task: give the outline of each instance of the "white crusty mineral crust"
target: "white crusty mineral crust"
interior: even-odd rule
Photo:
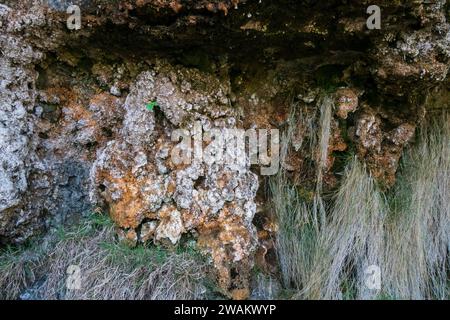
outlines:
[[[155,240],[159,241],[163,239],[169,239],[172,244],[176,244],[180,239],[185,230],[181,217],[181,213],[173,206],[169,206],[165,205],[158,213],[158,217],[160,220],[159,224],[155,231]]]
[[[133,229],[140,233],[140,242],[150,241],[177,244],[183,235],[188,232],[205,239],[217,233],[218,237],[201,243],[202,248],[211,254],[213,261],[223,280],[225,290],[230,284],[232,263],[240,263],[251,268],[256,242],[256,230],[252,223],[256,210],[255,198],[259,179],[250,170],[249,161],[239,148],[226,148],[226,159],[234,162],[215,162],[192,158],[190,164],[173,164],[171,156],[176,143],[171,141],[172,129],[185,129],[196,135],[206,134],[215,129],[236,128],[236,117],[226,98],[227,88],[213,78],[193,70],[170,67],[161,62],[160,66],[153,70],[140,73],[132,87],[124,105],[125,119],[120,133],[114,141],[110,142],[99,152],[91,174],[93,199],[107,204],[111,209],[111,214],[117,225],[125,230]],[[163,115],[164,129],[158,129],[154,114],[157,110],[147,110],[146,103],[156,101]],[[230,132],[224,131],[224,141],[233,145],[235,137]],[[197,80],[201,85],[191,83]]]

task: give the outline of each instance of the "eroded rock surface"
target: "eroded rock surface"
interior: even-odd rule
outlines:
[[[256,232],[252,222],[256,209],[254,200],[258,186],[258,177],[249,170],[249,166],[236,164],[206,163],[193,157],[188,163],[175,164],[171,155],[178,143],[172,141],[172,131],[185,123],[185,130],[190,130],[190,136],[206,134],[214,128],[234,128],[237,120],[232,116],[235,112],[228,102],[229,87],[225,86],[210,76],[182,68],[170,70],[163,66],[154,70],[142,72],[132,86],[123,107],[126,112],[118,139],[108,142],[105,148],[99,151],[91,173],[93,184],[93,197],[99,197],[109,208],[112,217],[118,226],[123,229],[124,237],[127,241],[142,242],[163,242],[176,245],[184,234],[189,233],[199,236],[199,246],[210,252],[213,262],[219,273],[219,283],[224,292],[241,297],[247,297],[248,284],[246,275],[252,266],[252,257],[256,244]],[[145,107],[148,101],[157,101],[161,114],[156,114]]]
[[[290,124],[295,128],[289,156],[283,166],[307,198],[313,198],[318,171],[325,189],[335,188],[342,170],[342,159],[354,151],[383,186],[392,187],[403,148],[414,138],[415,129],[427,113],[448,107],[450,46],[449,7],[446,1],[378,1],[382,11],[382,30],[368,30],[365,25],[368,1],[224,1],[76,0],[82,11],[82,28],[76,32],[66,29],[67,1],[44,1],[6,0],[0,7],[0,244],[23,242],[40,231],[101,206],[108,211],[118,228],[118,236],[132,246],[142,243],[155,243],[171,247],[191,238],[208,254],[217,272],[219,286],[225,294],[236,299],[249,297],[250,271],[256,260],[257,266],[275,273],[269,260],[273,257],[273,239],[277,230],[264,189],[264,179],[247,161],[225,164],[203,162],[173,163],[172,154],[180,142],[170,139],[176,129],[186,130],[190,135],[207,134],[216,128],[286,129]],[[228,156],[241,159],[246,157],[232,152]],[[327,108],[322,107],[325,98],[330,102]]]

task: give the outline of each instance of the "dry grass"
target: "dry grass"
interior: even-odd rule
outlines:
[[[281,172],[277,177],[270,182],[271,193],[277,196],[273,196],[273,206],[278,222],[279,230],[276,242],[277,254],[283,278],[284,285],[289,288],[293,286],[298,289],[302,288],[309,276],[309,272],[312,268],[313,256],[315,252],[317,229],[317,219],[310,205],[305,202],[300,196],[296,188],[290,186]]]
[[[171,252],[154,246],[150,247],[139,247],[132,249],[120,243],[115,240],[113,227],[109,220],[101,217],[86,221],[79,226],[69,231],[63,230],[53,235],[53,243],[43,250],[44,254],[34,259],[29,250],[16,254],[15,259],[7,256],[2,256],[2,261],[10,261],[1,265],[8,271],[3,273],[0,281],[4,299],[16,299],[23,289],[32,287],[32,298],[36,299],[99,300],[113,299],[117,300],[128,299],[138,300],[145,299],[197,299],[204,298],[206,291],[203,281],[206,273],[206,265],[200,257],[195,252]],[[68,289],[66,283],[68,279],[67,269],[72,265],[80,267],[81,289]],[[26,270],[31,269],[33,276],[28,276]],[[25,268],[23,264],[27,264],[30,268]]]
[[[440,120],[430,124],[422,130],[418,146],[409,151],[404,157],[402,171],[392,197],[393,214],[387,226],[386,264],[384,270],[385,286],[384,291],[390,296],[402,299],[448,299],[449,295],[450,205],[450,120],[445,116]]]
[[[318,239],[317,251],[310,278],[302,295],[307,298],[318,299],[343,299],[348,291],[353,289],[358,298],[367,298],[373,296],[373,292],[365,291],[364,270],[371,265],[382,265],[382,249],[384,244],[383,223],[386,212],[385,201],[377,189],[374,180],[368,176],[363,166],[355,159],[349,166],[341,186],[335,197],[332,212]]]
[[[303,199],[296,188],[291,186],[284,172],[280,172],[270,183],[273,205],[279,224],[277,248],[283,282],[286,289],[297,289],[295,297],[301,299],[370,299],[383,298],[406,299],[449,299],[450,224],[450,122],[448,117],[444,117],[422,129],[418,143],[404,155],[396,187],[384,195],[362,165],[354,158],[348,165],[340,186],[332,200],[325,204],[321,197],[321,164],[326,154],[327,128],[327,104],[325,99],[321,104],[320,129],[314,150],[319,150],[317,173],[317,192],[312,203]],[[381,267],[381,290],[369,289],[366,284],[367,275],[363,272],[372,264]],[[284,137],[285,143],[289,144],[289,129]]]
[[[279,229],[276,241],[277,255],[281,270],[284,285],[287,289],[293,287],[297,289],[301,289],[307,281],[309,275],[309,271],[312,267],[313,257],[315,253],[316,238],[319,231],[319,220],[317,212],[318,206],[315,206],[301,197],[296,187],[290,185],[289,180],[284,171],[280,171],[276,176],[270,179],[269,184],[270,193],[272,196],[272,203],[274,212],[278,222]],[[299,120],[297,117],[295,111],[296,106],[294,104],[290,111],[289,122],[288,128],[282,133],[280,158],[282,162],[288,157],[289,151],[289,147],[292,142],[294,131],[294,127],[298,121],[302,121],[302,113]],[[312,131],[314,127],[312,124],[311,119],[307,119],[304,126],[311,132],[306,133],[311,136],[313,141],[317,141],[316,136]],[[313,150],[315,144],[308,146]]]
[[[38,276],[35,271],[41,268],[45,253],[41,248],[34,246],[30,246],[20,250],[10,248],[0,251],[0,300],[7,300],[16,299],[26,287],[37,280]]]

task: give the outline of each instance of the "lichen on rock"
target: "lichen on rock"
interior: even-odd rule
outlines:
[[[333,192],[339,185],[345,160],[355,153],[381,187],[388,189],[393,187],[403,151],[414,139],[416,130],[427,115],[449,107],[450,30],[447,4],[445,0],[404,2],[381,0],[382,29],[369,31],[365,26],[367,1],[293,1],[274,2],[238,0],[157,1],[153,0],[75,0],[82,13],[82,29],[70,31],[66,26],[68,1],[4,0],[0,11],[0,245],[23,242],[42,231],[75,221],[96,207],[108,212],[117,227],[118,238],[129,245],[162,246],[170,250],[191,241],[205,253],[216,271],[220,291],[228,297],[242,299],[250,296],[251,271],[255,264],[274,276],[278,273],[274,243],[278,229],[266,188],[267,180],[239,149],[226,150],[224,156],[236,162],[216,162],[206,151],[213,143],[217,129],[224,144],[233,144],[236,138],[225,129],[279,129],[282,133],[292,129],[292,138],[280,167],[306,201],[313,201],[320,192]],[[189,162],[173,160],[177,153],[191,156]],[[204,151],[202,160],[194,157],[200,149]],[[194,139],[187,143],[181,138],[184,134]]]
[[[201,162],[194,158],[190,164],[175,165],[169,156],[176,145],[171,139],[170,129],[174,130],[183,124],[194,133],[195,120],[205,133],[222,124],[223,117],[234,113],[227,103],[227,89],[212,79],[203,79],[207,75],[195,74],[196,71],[179,68],[171,72],[178,75],[173,80],[155,70],[143,72],[136,80],[124,104],[125,114],[122,128],[118,139],[111,141],[101,150],[91,172],[93,200],[98,199],[110,208],[111,216],[118,226],[124,230],[136,230],[139,241],[176,245],[184,234],[194,232],[199,236],[199,246],[209,252],[219,273],[221,288],[232,295],[232,290],[248,288],[248,280],[243,277],[239,281],[233,279],[232,268],[237,265],[246,265],[248,270],[252,265],[252,257],[256,242],[255,229],[252,222],[256,209],[254,201],[258,187],[258,179],[250,170],[248,165],[243,166]],[[160,109],[152,112],[145,108],[146,102],[156,100]],[[157,121],[159,111],[164,118]],[[232,117],[225,124],[235,123]]]

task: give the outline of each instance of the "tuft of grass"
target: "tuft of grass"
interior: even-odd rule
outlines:
[[[278,222],[278,232],[275,245],[284,285],[287,290],[293,288],[300,290],[308,280],[310,269],[311,271],[315,250],[316,240],[319,229],[319,225],[317,211],[317,207],[302,194],[296,187],[291,185],[289,179],[284,171],[280,171],[278,174],[269,180],[269,190],[272,197],[272,204],[274,212]],[[289,147],[292,142],[294,132],[294,128],[297,122],[303,120],[296,117],[294,104],[290,112],[289,123],[288,128],[282,133],[280,158],[282,162],[288,157],[289,151]]]
[[[0,300],[10,300],[18,298],[22,291],[37,280],[39,276],[39,272],[35,272],[42,266],[42,261],[45,255],[46,250],[44,248],[32,243],[18,248],[8,247],[0,251]]]
[[[290,186],[284,174],[280,173],[276,178],[270,181],[270,189],[273,196],[273,207],[278,223],[279,228],[276,242],[277,254],[285,287],[301,289],[308,280],[313,261],[315,250],[317,234],[317,219],[311,206],[300,196],[295,187]]]
[[[387,236],[385,257],[386,263],[384,270],[385,294],[403,299],[448,299],[449,295],[450,229],[450,120],[448,116],[443,116],[439,119],[428,123],[421,131],[418,145],[407,152],[403,157],[402,166],[397,185],[391,194],[392,212],[387,229]]]
[[[305,297],[317,299],[342,299],[346,297],[368,298],[374,296],[373,292],[365,291],[365,276],[364,272],[367,267],[373,265],[382,266],[382,249],[384,245],[383,222],[387,212],[384,199],[378,190],[375,181],[367,174],[365,169],[355,158],[348,167],[341,185],[334,199],[334,205],[330,216],[319,237],[318,250],[315,256],[314,267],[310,280],[305,291]]]
[[[396,185],[393,190],[383,193],[361,163],[355,157],[348,163],[339,188],[329,203],[322,202],[320,194],[316,194],[311,205],[291,185],[283,171],[270,182],[274,208],[279,224],[277,251],[285,289],[298,291],[292,298],[309,299],[445,299],[449,298],[450,250],[450,124],[448,115],[426,125],[421,131],[418,144],[405,153]],[[372,264],[381,268],[381,290],[368,289],[366,268]],[[327,215],[324,221],[316,222],[323,212]],[[321,202],[324,208],[319,208]]]

